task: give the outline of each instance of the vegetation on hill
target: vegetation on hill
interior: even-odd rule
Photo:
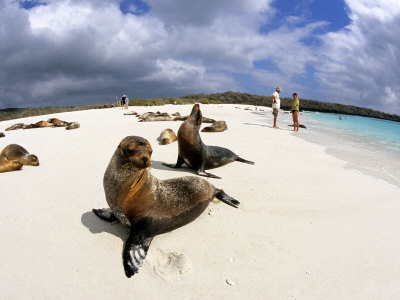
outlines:
[[[390,114],[366,108],[348,105],[311,100],[304,99],[300,99],[300,109],[307,111],[316,111],[320,112],[344,114],[351,115],[355,115],[390,120],[400,122],[400,116],[395,114]],[[221,103],[229,103],[246,104],[260,106],[265,106],[272,107],[272,102],[271,98],[266,96],[252,95],[251,94],[234,92],[229,91],[224,93],[218,93],[206,95],[206,94],[189,95],[181,97],[183,99],[193,99],[197,101],[201,99],[210,99],[210,101],[218,101]],[[292,99],[290,98],[281,98],[281,109],[285,110],[289,110],[289,106]]]
[[[100,105],[92,105],[90,106],[77,106],[55,107],[48,107],[26,108],[9,108],[0,110],[0,121],[4,121],[6,120],[23,118],[33,116],[37,116],[55,113],[58,113],[72,111],[86,110],[96,108]]]
[[[135,106],[146,106],[170,104],[192,104],[196,102],[204,104],[242,104],[271,107],[272,101],[270,97],[229,91],[224,93],[204,94],[196,94],[188,95],[177,98],[163,97],[165,98],[141,99],[131,99],[128,105]],[[389,120],[400,122],[400,116],[395,114],[389,114],[371,109],[354,106],[303,99],[300,99],[300,106],[301,110],[352,115],[356,115]],[[118,105],[118,103],[107,104],[83,106],[53,107],[25,108],[12,108],[0,110],[0,121],[48,114],[73,111],[102,108]],[[292,98],[281,98],[281,109],[288,110]]]

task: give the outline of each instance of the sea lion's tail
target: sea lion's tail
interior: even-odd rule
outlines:
[[[235,160],[241,162],[249,164],[254,165],[254,162],[246,160],[238,156],[237,157]]]
[[[225,203],[236,208],[238,208],[238,207],[240,203],[239,201],[233,198],[226,194],[223,190],[219,189],[216,189],[216,192],[215,197]]]

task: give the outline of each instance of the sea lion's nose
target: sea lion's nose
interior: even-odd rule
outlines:
[[[146,157],[142,157],[143,164],[144,162],[146,164],[148,160],[148,158]]]

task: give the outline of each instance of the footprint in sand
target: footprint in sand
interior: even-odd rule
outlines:
[[[165,252],[160,249],[156,249],[149,259],[149,263],[153,266],[155,273],[165,279],[178,278],[192,269],[192,264],[191,260],[184,255],[176,252]]]

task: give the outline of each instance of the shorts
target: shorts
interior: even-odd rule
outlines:
[[[273,108],[272,114],[275,116],[277,116],[279,111],[279,108]]]

